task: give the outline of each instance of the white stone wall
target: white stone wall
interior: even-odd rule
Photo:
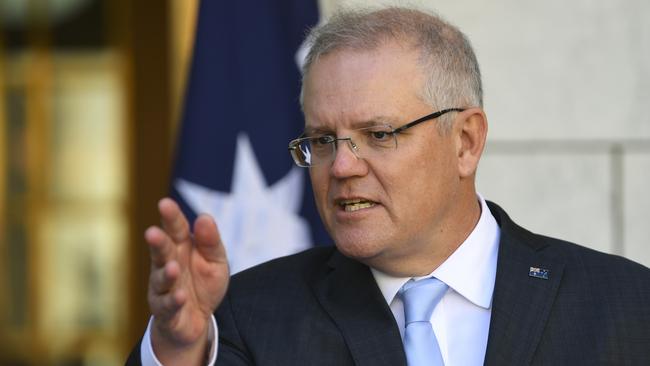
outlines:
[[[381,1],[382,4],[410,4],[434,10],[464,31],[472,41],[482,68],[485,93],[485,108],[490,123],[489,142],[478,173],[478,189],[485,197],[502,205],[517,222],[533,231],[569,240],[603,251],[621,255],[650,266],[650,144],[650,0],[586,1],[534,0],[496,0],[486,1],[448,0],[444,1]],[[326,15],[342,5],[374,5],[376,1],[322,0],[322,9]]]

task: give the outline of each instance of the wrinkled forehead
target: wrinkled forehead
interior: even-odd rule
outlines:
[[[302,100],[306,123],[309,126],[337,123],[355,123],[374,121],[379,116],[384,116],[383,122],[392,122],[394,116],[407,113],[416,103],[424,103],[420,93],[423,89],[424,76],[418,60],[419,55],[415,49],[405,47],[397,43],[387,43],[375,49],[367,50],[343,49],[323,55],[313,62],[303,79]]]

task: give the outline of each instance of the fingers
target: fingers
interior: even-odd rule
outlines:
[[[145,239],[150,248],[150,254],[152,265],[156,268],[162,267],[168,262],[174,258],[175,245],[167,234],[158,227],[152,226],[145,231]]]
[[[181,309],[187,300],[187,296],[185,291],[181,289],[177,290],[160,295],[150,295],[149,305],[153,315],[160,319],[172,318],[176,312]]]
[[[191,237],[187,220],[177,204],[171,198],[164,198],[159,201],[158,206],[162,221],[162,225],[165,231],[174,242],[178,244],[189,242]]]
[[[174,261],[169,261],[164,267],[152,270],[150,276],[150,287],[154,294],[159,295],[164,294],[168,292],[173,288],[176,281],[180,275],[180,269],[178,263]]]
[[[145,232],[145,239],[148,243],[150,247],[152,265],[156,267],[162,267],[169,261],[174,258],[175,246],[184,243],[189,243],[191,238],[187,221],[177,204],[172,200],[168,198],[164,198],[159,201],[158,206],[161,218],[163,229],[154,226],[149,228]]]
[[[149,283],[149,300],[151,309],[153,313],[159,316],[164,315],[170,316],[184,304],[187,298],[185,290],[181,289],[176,289],[175,286],[180,276],[180,267],[176,261],[170,261],[164,267],[152,270]]]
[[[227,262],[225,249],[221,240],[219,232],[215,222],[210,215],[199,215],[194,224],[194,243],[197,249],[206,260],[213,262]]]

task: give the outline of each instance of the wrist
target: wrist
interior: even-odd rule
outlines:
[[[211,326],[207,325],[199,337],[192,341],[181,341],[168,336],[156,326],[154,318],[154,323],[151,329],[151,334],[152,350],[162,365],[205,365],[209,359],[211,349],[210,342],[212,331]]]

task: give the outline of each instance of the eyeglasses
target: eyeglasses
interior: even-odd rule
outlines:
[[[300,137],[291,141],[288,148],[295,163],[301,167],[310,167],[330,163],[334,160],[339,141],[345,141],[357,158],[372,159],[382,158],[388,153],[397,148],[397,134],[402,132],[423,122],[435,119],[449,112],[461,112],[465,110],[460,108],[449,108],[427,115],[395,129],[388,125],[379,125],[353,130],[351,136],[338,138],[333,135],[321,135]]]

